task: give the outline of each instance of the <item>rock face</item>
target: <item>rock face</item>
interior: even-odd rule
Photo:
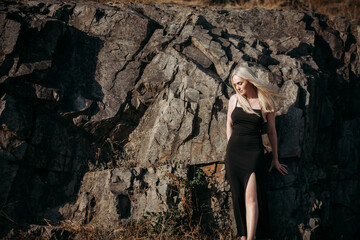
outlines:
[[[275,239],[295,238],[312,239],[352,239],[359,236],[359,212],[360,80],[360,25],[358,21],[312,14],[307,12],[255,9],[244,10],[151,4],[44,1],[8,1],[1,3],[0,18],[0,135],[0,174],[1,234],[5,236],[15,225],[30,224],[41,224],[44,218],[56,221],[67,219],[76,224],[92,224],[109,228],[129,219],[140,219],[145,213],[166,211],[170,205],[179,205],[181,196],[171,196],[170,181],[163,176],[169,173],[191,178],[191,170],[201,169],[212,181],[206,194],[200,198],[210,210],[205,213],[218,228],[233,226],[229,186],[225,180],[224,163],[226,144],[226,119],[228,99],[234,92],[229,83],[229,74],[240,63],[252,68],[264,83],[278,87],[286,99],[278,103],[277,125],[280,161],[287,164],[290,170],[286,177],[274,172],[266,176],[271,223]],[[102,171],[91,166],[110,168]]]

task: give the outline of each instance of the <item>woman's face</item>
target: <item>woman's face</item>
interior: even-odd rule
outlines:
[[[249,90],[249,85],[251,85],[251,83],[250,83],[246,80],[242,78],[237,76],[236,74],[233,78],[233,83],[235,87],[239,94],[242,94],[240,95],[245,96],[247,91]]]

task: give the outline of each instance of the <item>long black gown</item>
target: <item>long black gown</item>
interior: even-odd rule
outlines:
[[[234,213],[237,229],[237,236],[247,236],[246,221],[245,194],[246,187],[250,176],[254,171],[256,178],[258,203],[259,209],[259,215],[256,234],[257,238],[266,237],[270,236],[268,220],[268,212],[266,198],[266,194],[263,185],[264,177],[265,173],[264,150],[261,137],[261,132],[264,122],[262,115],[261,110],[254,109],[260,116],[246,113],[242,108],[236,105],[236,106],[231,115],[233,123],[232,128],[232,133],[227,145],[225,161],[226,177],[230,185],[232,196]]]

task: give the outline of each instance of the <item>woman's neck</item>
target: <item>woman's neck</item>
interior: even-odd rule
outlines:
[[[258,97],[256,93],[256,92],[252,93],[246,95],[246,99],[249,100],[257,99]]]

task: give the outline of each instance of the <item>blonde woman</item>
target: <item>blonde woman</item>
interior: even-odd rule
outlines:
[[[258,80],[253,71],[247,67],[241,66],[236,68],[232,74],[230,80],[236,93],[230,97],[228,108],[226,131],[228,141],[227,145],[225,161],[226,175],[231,187],[234,213],[237,229],[237,237],[242,240],[254,240],[256,232],[259,238],[261,233],[265,236],[269,234],[268,218],[267,213],[267,202],[265,202],[265,193],[263,188],[264,166],[264,148],[262,144],[261,133],[262,125],[267,123],[267,132],[272,149],[272,154],[273,158],[269,170],[269,172],[274,168],[279,171],[282,175],[287,174],[287,166],[279,162],[277,150],[277,136],[275,126],[275,110],[273,97],[282,97],[268,88]]]

